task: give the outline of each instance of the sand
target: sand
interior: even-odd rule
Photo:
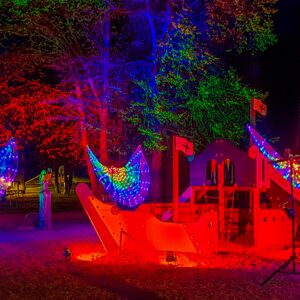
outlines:
[[[255,252],[251,249],[231,244],[225,244],[221,252],[192,255],[175,253],[177,262],[167,263],[165,253],[138,255],[119,253],[106,255],[97,236],[83,211],[75,212],[57,213],[53,214],[53,225],[50,231],[35,229],[31,223],[35,217],[34,213],[25,219],[25,214],[5,214],[0,212],[0,299],[89,299],[230,299],[300,299],[300,275],[281,273],[276,274],[273,279],[262,287],[260,283],[289,257],[292,249],[272,249]],[[72,251],[71,259],[66,259],[63,255],[65,246]],[[300,272],[300,263],[297,261],[297,268]],[[287,270],[291,269],[290,265]]]

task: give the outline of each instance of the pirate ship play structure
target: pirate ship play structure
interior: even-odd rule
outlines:
[[[149,168],[140,147],[136,151],[126,166],[122,168],[111,170],[100,163],[89,149],[91,161],[98,178],[115,200],[115,204],[104,203],[95,197],[86,185],[82,184],[77,186],[76,191],[83,206],[98,235],[107,251],[123,250],[136,251],[154,250],[167,251],[196,252],[216,250],[220,240],[235,243],[246,243],[257,248],[279,245],[289,245],[292,237],[292,223],[289,211],[290,195],[292,190],[298,209],[300,201],[300,163],[295,160],[291,165],[286,162],[276,162],[280,156],[253,127],[248,126],[251,139],[251,144],[247,152],[239,150],[231,142],[224,140],[218,140],[209,145],[203,152],[195,156],[190,165],[190,187],[178,198],[178,151],[182,150],[188,155],[193,153],[192,144],[178,137],[174,138],[173,149],[173,203],[143,203],[149,187]],[[138,207],[133,211],[125,208]],[[122,208],[114,205],[120,203]]]

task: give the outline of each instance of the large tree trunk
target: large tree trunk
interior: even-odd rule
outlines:
[[[88,141],[86,126],[85,121],[85,115],[83,107],[83,103],[82,94],[80,86],[78,82],[75,82],[75,89],[77,98],[79,103],[78,104],[78,108],[80,120],[81,140],[81,144],[83,148],[84,152],[84,155],[88,171],[88,174],[90,179],[92,192],[97,195],[97,180],[90,161],[89,158],[87,149]]]
[[[89,70],[83,63],[83,66],[87,74],[88,78],[88,83],[91,89],[91,91],[96,101],[98,109],[98,114],[100,122],[99,141],[99,152],[100,156],[99,159],[103,164],[107,164],[109,160],[108,155],[108,147],[107,138],[108,120],[109,122],[108,113],[108,109],[109,87],[108,89],[109,81],[109,63],[110,41],[110,16],[109,9],[107,9],[104,16],[104,34],[103,57],[103,83],[101,91],[101,96],[99,97],[98,91],[96,86],[95,86],[92,74],[90,74]],[[81,135],[82,145],[84,149],[84,153],[90,179],[91,183],[92,191],[96,196],[101,197],[101,193],[103,193],[103,186],[97,184],[97,179],[94,173],[89,159],[87,150],[86,146],[88,142],[85,120],[85,116],[83,107],[82,102],[82,95],[79,83],[76,83],[76,94],[78,99],[80,99],[80,105],[78,105],[80,120]]]
[[[101,104],[99,112],[100,114],[100,150],[101,160],[104,164],[108,162],[107,136],[108,122],[108,113],[109,83],[109,67],[110,45],[110,12],[107,7],[104,17],[104,36],[103,59],[103,84],[102,89]]]
[[[150,199],[153,201],[161,201],[162,195],[162,188],[161,190],[162,182],[162,153],[156,150],[152,154],[151,166],[150,164],[151,176],[151,182]],[[151,44],[152,48],[151,53],[152,62],[151,71],[151,87],[154,94],[157,94],[156,76],[157,72],[156,58],[157,54],[157,38],[156,31],[151,10],[149,3],[149,0],[146,0],[146,5],[147,9],[146,13],[147,19],[149,25],[151,36]],[[171,23],[171,12],[173,1],[169,1],[166,5],[166,22],[163,28],[162,33],[162,37],[163,39]],[[160,128],[155,129],[159,132]]]
[[[161,165],[162,157],[161,153],[155,150],[152,155],[151,166],[150,164],[151,180],[150,199],[153,201],[159,201],[161,198]],[[146,5],[147,9],[146,14],[151,36],[151,47],[152,45],[151,54],[151,60],[152,64],[151,69],[151,81],[150,83],[153,94],[157,94],[156,79],[155,77],[157,72],[156,63],[156,54],[157,50],[156,39],[156,31],[151,11],[150,5],[148,0],[146,0]],[[155,130],[159,131],[159,128],[155,128]],[[153,103],[149,103],[149,105],[153,105]]]

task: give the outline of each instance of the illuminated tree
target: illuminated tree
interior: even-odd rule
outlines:
[[[66,161],[71,163],[75,161],[79,163],[82,161],[82,149],[78,146],[81,140],[76,106],[72,105],[68,100],[69,94],[63,91],[62,87],[43,84],[34,79],[35,74],[30,69],[26,69],[27,62],[33,59],[38,59],[37,56],[19,54],[15,59],[14,66],[10,65],[12,57],[8,54],[1,57],[5,58],[1,64],[3,72],[0,80],[1,88],[0,92],[1,104],[1,111],[0,120],[2,136],[0,142],[5,143],[12,135],[18,141],[18,145],[21,149],[26,148],[31,148],[31,157],[34,155],[38,157],[43,161],[45,165],[52,166],[56,163]]]
[[[266,95],[261,92],[246,86],[237,75],[234,70],[230,70],[221,75],[206,74],[198,84],[196,93],[189,99],[186,105],[188,116],[186,124],[185,129],[185,135],[189,136],[195,142],[196,148],[200,149],[204,146],[216,139],[221,138],[227,139],[238,145],[242,143],[245,136],[245,124],[249,122],[249,104],[251,98],[265,99]]]
[[[234,49],[239,53],[247,52],[253,54],[265,50],[270,46],[275,44],[277,40],[272,19],[277,10],[274,5],[279,1],[277,0],[241,0],[237,1],[221,0],[206,0],[207,17],[207,23],[208,25],[207,34],[212,42],[223,46],[226,50]]]
[[[254,89],[248,88],[241,80],[233,69],[222,60],[228,50],[232,51],[256,53],[275,43],[276,37],[272,30],[273,24],[271,18],[275,11],[272,5],[277,1],[257,1],[257,10],[250,2],[236,1],[195,1],[198,5],[197,10],[190,9],[186,0],[172,5],[171,23],[163,36],[157,41],[156,59],[155,90],[150,77],[135,81],[139,89],[128,111],[127,119],[143,138],[146,148],[163,150],[170,134],[181,134],[193,140],[198,150],[216,138],[227,138],[237,143],[241,141],[245,132],[244,126],[248,119],[249,102],[251,97],[259,97],[263,100],[266,95]],[[236,20],[237,32],[231,30],[220,33],[219,27],[222,23],[226,24],[225,19]],[[197,20],[198,11],[202,9],[203,20]],[[258,21],[256,27],[248,24],[254,20]]]
[[[258,39],[250,39],[242,46],[239,41],[242,35],[234,36],[227,33],[227,39],[221,39],[214,32],[212,5],[209,1],[201,3],[199,7],[205,17],[202,23],[197,19],[199,12],[191,10],[188,6],[188,2],[181,1],[179,2],[167,1],[165,5],[165,27],[157,21],[151,22],[148,30],[151,34],[151,42],[156,36],[156,45],[152,45],[151,56],[155,55],[154,71],[150,72],[145,71],[142,79],[138,77],[134,79],[136,86],[133,90],[131,101],[129,106],[125,113],[125,119],[131,126],[131,136],[135,136],[134,143],[138,139],[143,141],[145,147],[155,152],[154,148],[162,151],[170,145],[170,136],[175,134],[185,136],[194,142],[197,152],[216,138],[227,138],[239,144],[244,136],[245,129],[244,127],[248,120],[250,97],[257,97],[264,99],[266,95],[254,89],[248,88],[237,75],[235,71],[231,69],[222,61],[225,51],[234,50],[254,53],[265,48],[259,46]],[[161,166],[161,160],[156,160],[156,166],[155,179],[160,177],[156,175]],[[270,31],[270,40],[265,45],[275,43],[274,34]],[[271,27],[272,23],[270,19],[260,29]],[[253,28],[253,32],[248,31],[249,36],[254,33],[257,28]],[[264,18],[261,14],[258,18]],[[196,20],[195,24],[190,20]],[[232,16],[237,13],[233,11]],[[202,27],[203,23],[207,25]],[[227,40],[231,41],[230,45]]]
[[[1,124],[1,134],[12,134],[35,141],[37,148],[49,159],[65,157],[71,160],[80,160],[80,155],[84,153],[91,178],[93,173],[88,160],[86,145],[90,145],[103,163],[109,163],[110,158],[118,151],[117,158],[122,160],[140,142],[152,152],[152,172],[159,169],[161,164],[161,151],[167,148],[168,137],[175,133],[191,138],[199,149],[215,137],[225,137],[238,142],[242,137],[243,125],[246,120],[249,98],[262,94],[245,86],[234,71],[222,61],[227,52],[256,54],[276,42],[272,22],[275,0],[236,1],[224,0],[181,1],[167,0],[163,1],[137,0],[133,1],[107,0],[22,0],[3,0],[0,5],[0,14],[1,70],[0,79],[3,114]],[[73,146],[79,144],[81,149],[75,150]],[[17,116],[9,117],[14,110]],[[33,113],[36,121],[31,121]]]
[[[46,69],[45,78],[49,77],[50,71],[61,79],[55,85],[61,92],[66,93],[64,109],[72,105],[73,122],[75,118],[78,128],[77,132],[81,139],[81,143],[83,150],[87,144],[97,144],[96,149],[100,149],[102,160],[107,161],[107,142],[109,94],[108,87],[109,81],[108,77],[109,41],[109,9],[105,2],[97,1],[49,1],[14,1],[15,5],[11,5],[11,1],[5,1],[1,3],[3,26],[1,26],[1,40],[8,40],[7,50],[15,54],[10,63],[14,64],[14,59],[21,53],[13,52],[20,49],[25,53],[29,53],[40,57],[40,60],[34,60],[22,66],[23,71],[30,68],[33,73]],[[66,135],[62,133],[62,140],[67,141]],[[53,103],[45,102],[44,107],[48,104],[53,108]],[[42,84],[49,84],[47,78]],[[59,129],[61,122],[55,122]],[[20,41],[19,45],[15,45],[14,41]],[[26,78],[31,74],[23,74]],[[48,118],[53,119],[50,113]],[[68,132],[67,125],[64,131]],[[59,149],[59,143],[56,148]],[[53,155],[49,153],[49,157]]]

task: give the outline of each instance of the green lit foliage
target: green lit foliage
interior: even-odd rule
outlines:
[[[267,95],[248,87],[243,83],[234,70],[230,70],[223,75],[216,75],[206,74],[198,84],[197,91],[186,104],[187,112],[187,122],[185,128],[191,139],[195,142],[196,146],[199,149],[216,139],[223,138],[230,140],[237,144],[241,143],[241,141],[245,136],[245,125],[249,120],[249,115],[250,99],[254,97],[264,100]]]
[[[143,138],[144,144],[147,148],[161,150],[165,148],[170,136],[176,134],[187,137],[194,142],[197,150],[201,149],[216,138],[225,138],[239,144],[245,136],[245,125],[249,120],[250,98],[255,97],[264,100],[266,95],[254,89],[247,87],[241,80],[233,69],[226,71],[226,66],[215,56],[211,53],[206,41],[203,40],[198,28],[191,23],[189,10],[184,11],[176,13],[164,39],[158,44],[157,71],[155,78],[155,91],[151,85],[150,80],[135,81],[139,89],[137,94],[141,97],[132,102],[126,116],[128,121],[135,127]]]
[[[138,132],[142,139],[144,146],[149,149],[153,149],[162,150],[166,149],[166,144],[167,138],[170,133],[175,131],[183,115],[180,108],[182,103],[187,100],[187,85],[195,82],[197,76],[199,64],[195,44],[196,38],[195,36],[196,28],[190,24],[184,24],[189,21],[185,19],[183,22],[170,24],[169,29],[165,35],[163,40],[158,44],[155,62],[156,67],[155,73],[147,79],[139,80],[134,80],[137,87],[134,91],[135,95],[139,95],[130,104],[124,115],[126,121],[130,123]]]
[[[189,87],[194,85],[201,72],[203,70],[200,58],[202,49],[197,48],[197,28],[189,22],[188,19],[181,16],[178,16],[179,21],[173,22],[172,26],[168,32],[165,40],[159,46],[161,57],[158,57],[158,63],[160,68],[156,78],[160,93],[160,98],[164,98],[168,97],[170,101],[179,103],[188,98]],[[170,89],[170,85],[176,89]]]
[[[148,149],[153,149],[164,150],[163,139],[159,132],[159,128],[161,124],[161,111],[160,106],[161,106],[157,100],[157,96],[154,92],[149,82],[144,80],[134,81],[138,89],[134,89],[138,92],[139,97],[130,103],[128,108],[123,110],[123,120],[129,125],[128,130],[133,137],[131,143],[142,143]]]
[[[4,0],[2,5],[7,7],[9,12],[13,14],[18,15],[28,14],[32,16],[50,12],[54,9],[61,9],[74,10],[81,7],[92,8],[96,9],[105,7],[105,1],[99,0],[44,0],[46,1],[38,0]]]
[[[84,1],[72,0],[68,1],[62,0],[48,0],[44,1],[40,0],[24,2],[22,6],[17,3],[11,6],[11,1],[4,0],[0,7],[0,12],[3,17],[1,20],[0,38],[22,38],[23,42],[22,46],[31,51],[35,51],[41,53],[45,56],[51,56],[57,59],[57,55],[65,54],[64,60],[67,54],[72,57],[86,54],[92,51],[95,53],[92,36],[94,27],[99,18],[99,14],[103,13],[102,6],[96,1]],[[63,59],[55,61],[62,63]]]
[[[254,89],[247,87],[238,77],[233,68],[228,71],[218,58],[210,53],[197,30],[186,17],[180,14],[168,33],[168,39],[160,45],[162,54],[159,71],[157,75],[158,101],[162,106],[163,110],[171,114],[172,118],[166,119],[162,118],[160,124],[166,129],[166,133],[176,133],[187,137],[193,140],[198,150],[217,138],[225,138],[237,143],[241,142],[245,133],[245,125],[249,119],[249,112],[250,98],[255,97],[264,99],[265,95]]]
[[[274,32],[274,23],[272,18],[276,12],[275,4],[279,1],[277,0],[241,0],[237,1],[225,0],[207,0],[206,3],[208,28],[207,33],[213,42],[223,45],[227,50],[234,49],[239,53],[243,53],[247,52],[253,54],[266,50],[270,45],[274,45],[277,40],[276,34]]]

